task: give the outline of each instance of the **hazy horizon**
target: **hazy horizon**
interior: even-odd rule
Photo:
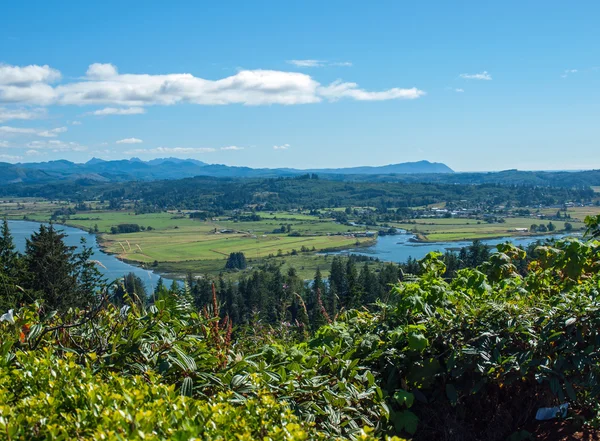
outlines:
[[[435,161],[430,161],[426,159],[394,163],[362,164],[352,165],[345,167],[331,166],[309,167],[297,167],[293,166],[273,167],[252,167],[244,165],[235,165],[218,162],[210,162],[195,158],[171,156],[158,157],[150,159],[144,159],[135,157],[127,157],[116,159],[109,159],[98,157],[94,157],[90,158],[86,161],[72,161],[66,158],[60,158],[44,161],[42,160],[38,161],[34,160],[10,163],[15,165],[22,164],[42,163],[46,162],[66,160],[78,164],[84,164],[93,159],[104,161],[135,160],[139,160],[143,162],[149,162],[155,160],[164,160],[173,159],[187,161],[200,161],[208,165],[223,165],[231,167],[246,167],[258,169],[285,169],[308,170],[353,168],[362,167],[381,167],[399,164],[421,162],[438,163]],[[441,163],[449,167],[456,173],[479,173],[500,172],[514,170],[525,171],[566,172],[572,172],[596,170],[596,168],[588,168],[570,169],[566,168],[560,169],[527,169],[515,168],[480,170],[461,170],[453,167],[449,164]]]

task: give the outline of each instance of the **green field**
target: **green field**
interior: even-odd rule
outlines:
[[[45,221],[49,220],[51,215],[57,210],[63,208],[67,208],[74,205],[58,201],[49,201],[33,198],[19,198],[17,199],[6,199],[0,200],[0,213],[9,219],[18,220],[26,219],[38,221]]]
[[[362,243],[367,240],[338,235],[334,236],[325,235],[293,237],[271,234],[267,235],[231,234],[214,233],[214,225],[207,223],[192,227],[182,227],[175,230],[170,228],[137,233],[113,235],[102,235],[102,242],[107,251],[115,254],[124,259],[143,262],[164,261],[207,260],[222,259],[224,264],[225,259],[233,252],[244,252],[248,257],[257,258],[280,254],[284,255],[295,250],[299,252],[303,246],[309,249],[321,250],[343,248],[354,246],[358,242]]]
[[[548,223],[548,220],[539,220],[535,218],[507,218],[505,223],[491,223],[469,219],[449,219],[441,218],[439,219],[415,219],[416,224],[408,223],[402,223],[392,224],[394,227],[404,229],[425,236],[425,240],[434,242],[441,241],[455,241],[481,239],[498,237],[503,236],[519,236],[530,233],[518,232],[516,228],[528,228],[533,224]],[[583,228],[583,223],[572,219],[570,222],[575,230]],[[564,229],[564,222],[560,221],[552,221],[556,227],[557,232]]]
[[[573,221],[579,221],[583,222],[587,216],[594,216],[600,214],[600,207],[596,206],[585,206],[583,207],[570,207],[567,209],[566,214],[570,215]],[[551,216],[556,214],[557,209],[541,209],[540,214]],[[566,213],[561,211],[561,215]]]
[[[173,229],[185,227],[197,227],[205,224],[201,221],[192,219],[181,214],[174,214],[165,212],[159,213],[141,214],[137,215],[133,212],[96,211],[92,212],[82,212],[70,217],[66,224],[88,230],[93,229],[96,224],[100,233],[109,233],[111,227],[120,224],[137,224],[144,227],[151,227],[158,230]]]
[[[188,214],[176,211],[136,215],[133,211],[118,211],[95,210],[79,212],[66,220],[66,224],[86,230],[98,230],[99,241],[107,252],[114,254],[121,259],[170,273],[201,272],[217,273],[223,270],[228,256],[233,252],[244,252],[250,267],[267,261],[276,262],[286,269],[292,264],[303,276],[310,277],[317,267],[328,268],[326,256],[315,255],[314,251],[349,248],[372,243],[373,239],[352,237],[353,232],[364,231],[366,227],[356,227],[339,224],[330,218],[323,218],[298,211],[260,213],[261,220],[248,222],[225,216],[211,220],[190,219]],[[414,232],[422,241],[457,241],[529,234],[516,230],[549,221],[537,219],[538,215],[555,216],[557,209],[540,209],[530,217],[506,217],[504,223],[488,223],[482,220],[457,218],[423,218],[404,223],[389,223],[394,227]],[[11,201],[0,201],[0,213],[12,219],[49,220],[54,211],[74,206],[63,202],[31,199],[20,199]],[[569,207],[570,222],[575,230],[583,230],[585,216],[600,214],[600,207]],[[145,230],[137,233],[110,234],[111,228],[120,224],[137,224]],[[558,232],[564,229],[564,221],[552,221]],[[290,228],[291,235],[279,231],[282,225]],[[91,207],[99,207],[98,203],[91,202]]]

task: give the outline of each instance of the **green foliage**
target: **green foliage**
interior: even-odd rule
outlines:
[[[590,236],[593,238],[600,238],[600,215],[596,215],[598,216],[590,216],[586,217],[585,221],[587,228],[586,235]]]
[[[173,385],[163,384],[155,374],[147,373],[143,376],[126,376],[116,373],[99,376],[89,364],[78,364],[74,355],[68,353],[62,358],[49,351],[33,353],[19,353],[14,362],[15,369],[0,370],[0,432],[12,440],[72,439],[111,440],[123,439],[178,440],[200,439],[205,440],[239,439],[244,440],[264,439],[277,440],[328,440],[326,433],[317,430],[314,424],[301,421],[286,403],[277,400],[267,390],[258,390],[254,397],[236,401],[233,393],[217,393],[209,399],[195,399],[181,396]],[[363,439],[372,439],[365,434]]]

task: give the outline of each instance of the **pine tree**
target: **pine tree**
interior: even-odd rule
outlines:
[[[345,272],[340,258],[337,256],[332,259],[329,281],[329,294],[327,298],[327,304],[326,306],[331,317],[335,317],[339,310],[340,306],[343,307],[346,303],[345,293],[346,285]]]
[[[43,299],[48,307],[62,309],[77,305],[79,301],[76,296],[77,279],[74,275],[75,269],[75,247],[65,245],[64,240],[65,234],[56,231],[52,224],[48,227],[42,224],[39,231],[32,234],[31,238],[26,240],[25,261],[27,276],[25,283],[26,287]]]
[[[19,254],[15,250],[13,239],[10,233],[7,219],[5,217],[0,232],[0,313],[4,312],[10,309],[16,308],[23,297],[23,292],[16,287],[20,272],[22,260]]]
[[[380,292],[378,280],[375,276],[371,271],[367,263],[365,263],[361,271],[359,278],[361,288],[362,292],[362,303],[366,306],[373,304],[380,296]]]
[[[325,289],[325,284],[323,283],[322,274],[319,268],[317,268],[312,285],[307,293],[306,306],[307,312],[310,320],[310,324],[313,330],[317,329],[321,326],[327,323],[326,312],[323,314],[322,294]]]
[[[6,217],[3,220],[2,226],[0,229],[0,270],[1,268],[6,275],[14,271],[18,254],[15,250],[15,246],[13,240]]]
[[[344,306],[348,309],[359,307],[361,304],[361,292],[360,287],[358,283],[358,276],[355,263],[351,258],[347,260],[346,267],[346,272],[347,290],[345,294],[345,298],[347,299],[347,303]]]

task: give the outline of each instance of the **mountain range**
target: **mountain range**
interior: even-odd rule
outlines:
[[[106,161],[95,157],[85,163],[76,163],[65,160],[33,163],[20,163],[16,164],[0,163],[0,186],[15,183],[39,183],[63,180],[77,180],[82,179],[100,182],[112,182],[175,179],[198,176],[223,177],[235,178],[240,177],[290,177],[310,173],[343,177],[349,175],[363,176],[373,175],[424,174],[455,173],[452,169],[442,163],[434,163],[427,161],[410,162],[380,166],[368,166],[345,168],[314,169],[304,170],[289,168],[281,168],[275,169],[242,167],[217,164],[209,164],[193,159],[163,158],[143,161],[138,158]]]

